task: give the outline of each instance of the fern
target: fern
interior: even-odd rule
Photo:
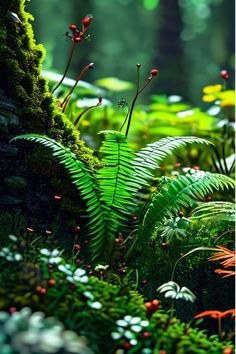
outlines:
[[[192,211],[190,217],[191,220],[209,220],[214,221],[214,220],[218,222],[220,221],[231,222],[235,222],[235,204],[231,202],[228,202],[217,201],[213,202],[205,203],[199,206]]]
[[[25,140],[40,144],[41,145],[52,152],[52,156],[54,156],[60,164],[64,165],[72,180],[72,182],[80,193],[82,198],[86,203],[88,216],[90,220],[89,224],[90,232],[92,237],[91,244],[91,249],[96,249],[97,244],[99,239],[107,239],[103,235],[107,233],[107,211],[102,204],[100,200],[100,192],[95,179],[88,171],[84,163],[79,160],[70,150],[54,140],[45,136],[34,134],[26,134],[14,138],[12,141]],[[98,257],[98,253],[94,253],[94,258]]]
[[[192,206],[197,199],[202,199],[209,194],[213,193],[213,189],[222,189],[232,187],[234,186],[234,181],[230,178],[224,175],[198,172],[192,175],[179,176],[177,179],[169,179],[163,186],[160,192],[154,195],[144,215],[143,221],[139,228],[136,242],[136,246],[138,246],[140,241],[144,234],[150,237],[155,233],[157,224],[163,221],[165,217],[171,217],[173,213],[176,214],[182,207],[187,208]]]
[[[136,173],[136,177],[139,181],[143,181],[142,185],[148,184],[153,177],[152,171],[160,167],[159,164],[161,162],[170,154],[176,149],[180,147],[184,146],[188,143],[199,143],[203,144],[203,143],[208,145],[213,144],[208,141],[207,140],[191,136],[187,136],[185,137],[169,137],[161,139],[159,141],[149,144],[145,147],[141,149],[138,153],[136,153],[137,157],[134,158],[133,163],[135,167]]]

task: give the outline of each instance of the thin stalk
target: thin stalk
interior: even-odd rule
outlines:
[[[129,113],[129,108],[128,111],[127,111],[125,119],[119,131],[123,131],[122,130],[127,120]]]
[[[128,118],[128,122],[126,132],[125,134],[127,138],[131,122],[132,115],[135,104],[138,97],[141,92],[146,88],[153,78],[153,76],[150,76],[147,80],[144,86],[139,90],[137,90],[134,98],[131,105],[129,112]]]
[[[68,71],[69,67],[70,66],[74,51],[76,43],[76,42],[73,41],[73,43],[70,53],[66,68],[64,73],[61,79],[58,83],[54,88],[52,91],[53,94],[61,84],[63,81]]]
[[[84,114],[90,110],[99,106],[102,104],[101,100],[99,100],[99,102],[95,105],[88,107],[80,113],[76,119],[73,124],[76,126],[78,126],[76,125],[80,122],[79,121]]]
[[[68,94],[67,95],[64,99],[62,103],[61,102],[61,107],[62,107],[69,102],[67,101],[69,100],[71,95],[78,83],[85,73],[89,70],[94,66],[93,63],[91,63],[85,67],[79,74],[77,79],[75,83]]]
[[[173,318],[174,312],[175,303],[175,299],[173,299],[171,304],[170,313],[170,318]]]
[[[218,334],[221,339],[222,337],[222,323],[220,315],[218,318]]]
[[[223,141],[222,146],[222,157],[225,169],[226,176],[227,175],[229,175],[229,172],[226,160],[225,151],[225,144]]]
[[[176,268],[180,261],[184,258],[197,251],[219,251],[219,249],[218,248],[202,247],[198,247],[188,252],[177,260],[174,266],[171,277],[171,281],[173,281],[174,276]]]

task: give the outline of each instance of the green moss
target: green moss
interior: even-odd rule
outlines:
[[[7,96],[17,102],[21,108],[20,116],[22,117],[21,124],[25,131],[46,134],[58,140],[64,144],[69,145],[79,157],[92,167],[96,163],[95,159],[92,155],[92,151],[84,146],[84,142],[81,141],[79,134],[67,117],[63,114],[58,106],[56,101],[49,91],[47,83],[40,75],[41,66],[45,53],[43,46],[35,43],[33,30],[30,22],[34,18],[25,11],[25,0],[2,0],[0,6],[0,87]],[[15,12],[21,20],[21,24],[17,24],[11,16],[9,12]]]

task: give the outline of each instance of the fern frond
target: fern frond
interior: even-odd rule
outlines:
[[[163,221],[164,217],[171,217],[173,213],[177,213],[182,207],[187,208],[192,206],[197,199],[202,199],[208,195],[213,193],[213,189],[222,189],[232,187],[234,186],[234,180],[224,175],[199,172],[192,175],[188,174],[184,176],[179,176],[175,179],[169,179],[168,182],[164,183],[161,191],[154,195],[144,216],[143,221],[138,231],[138,237],[137,241],[141,238],[144,233],[150,237],[154,234],[157,224]]]
[[[108,206],[120,211],[121,214],[130,214],[130,209],[134,204],[133,196],[135,192],[140,186],[133,180],[134,168],[131,162],[134,157],[134,155],[130,147],[129,147],[127,139],[125,135],[119,132],[113,131],[101,131],[104,135],[105,139],[99,151],[104,155],[102,162],[104,167],[99,170],[97,176],[101,190],[102,199],[106,204]]]
[[[72,182],[76,187],[87,206],[86,211],[90,220],[89,224],[90,232],[92,239],[90,245],[92,253],[92,257],[95,258],[101,255],[101,247],[97,249],[98,240],[103,240],[100,246],[104,246],[104,243],[107,237],[107,222],[109,211],[106,210],[100,199],[100,192],[94,177],[88,171],[85,164],[77,158],[75,154],[58,142],[46,136],[35,134],[26,134],[14,138],[12,141],[24,140],[36,143],[42,146],[51,152],[52,156],[55,157],[58,162],[64,166],[66,170],[70,175]],[[113,226],[109,228],[113,230]]]
[[[183,146],[187,144],[198,143],[202,144],[213,145],[212,143],[204,139],[192,136],[188,136],[184,137],[169,137],[161,139],[159,141],[149,144],[145,147],[140,150],[136,155],[133,161],[136,171],[137,178],[144,181],[149,181],[153,178],[152,171],[160,167],[159,164],[161,162],[170,154],[176,149]]]
[[[235,222],[235,213],[236,211],[235,204],[231,202],[214,201],[216,202],[212,202],[204,203],[197,207],[191,212],[190,219],[193,220],[205,220],[218,221]]]

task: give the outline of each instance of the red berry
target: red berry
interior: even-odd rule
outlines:
[[[40,295],[45,295],[47,291],[45,288],[38,286],[37,285],[36,290]]]
[[[54,200],[58,201],[62,199],[63,198],[59,195],[55,195],[54,198]]]
[[[161,349],[159,352],[159,354],[166,354],[166,351]]]
[[[196,170],[200,170],[200,166],[196,165],[192,166],[192,168]]]
[[[148,338],[151,337],[151,333],[149,332],[143,332],[143,336],[144,338]]]
[[[176,164],[175,162],[175,167],[181,167],[181,163],[177,162]]]
[[[75,232],[78,233],[79,233],[81,229],[80,226],[76,226],[74,229]]]
[[[152,308],[155,310],[157,310],[160,304],[160,302],[156,299],[155,298],[152,302]]]
[[[89,243],[89,240],[85,240],[84,243],[87,244]]]
[[[151,309],[152,305],[152,303],[150,302],[146,302],[145,305],[148,310]]]
[[[93,271],[91,271],[87,274],[92,275],[94,274]]]
[[[26,231],[30,233],[34,232],[34,229],[30,227],[28,227],[27,226]]]
[[[69,29],[73,31],[75,31],[77,28],[77,26],[75,25],[69,25]]]
[[[131,220],[135,221],[139,218],[135,215],[132,215],[131,218]]]
[[[9,311],[11,314],[16,312],[17,311],[16,307],[12,306],[9,308]]]
[[[143,284],[147,284],[148,282],[148,280],[147,279],[143,279],[142,282]]]
[[[56,284],[56,280],[54,279],[49,279],[48,281],[48,285],[51,287],[55,286]]]
[[[166,242],[162,242],[161,246],[162,250],[167,250],[168,244]]]
[[[229,77],[229,75],[227,71],[225,70],[221,70],[220,75],[223,79],[227,80]]]
[[[76,264],[80,264],[81,263],[81,259],[76,259],[75,262]]]
[[[81,246],[78,244],[74,244],[74,248],[77,252],[78,251],[81,249]]]
[[[118,269],[118,272],[121,274],[125,274],[126,272],[127,271],[123,268],[119,268],[121,269]]]
[[[88,269],[92,269],[92,266],[89,264],[87,264],[86,267]]]
[[[158,72],[158,70],[156,69],[152,69],[150,72],[151,75],[153,76],[157,76]]]
[[[125,342],[123,346],[125,350],[126,349],[127,350],[131,348],[132,346],[129,342]]]
[[[233,349],[231,348],[225,348],[223,352],[223,354],[232,354],[233,353]]]

